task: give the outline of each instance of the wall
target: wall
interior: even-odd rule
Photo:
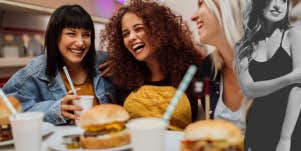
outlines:
[[[45,31],[47,25],[48,19],[49,21],[49,16],[34,14],[25,13],[19,12],[15,12],[6,11],[4,14],[2,26],[3,28],[7,27],[16,28],[21,28],[38,30]]]
[[[67,4],[78,4],[82,6],[84,8],[93,16],[108,18],[112,16],[116,9],[121,6],[120,0],[119,1],[117,0],[10,0],[13,1],[36,5],[48,8],[50,8],[54,9],[62,5]]]
[[[47,15],[45,15],[33,13],[13,11],[1,11],[1,7],[0,10],[0,16],[2,16],[0,23],[0,31],[4,29],[11,29],[15,30],[16,29],[20,29],[19,32],[26,31],[30,31],[45,32],[46,30],[48,21],[50,17]],[[8,66],[2,67],[4,66],[0,67],[0,85],[1,83],[1,78],[5,78],[10,76],[16,72],[16,71],[22,67],[18,64],[19,65],[12,66],[6,67]],[[96,34],[95,44],[97,51],[99,48],[99,35],[100,31],[104,26],[105,25],[98,23],[94,23],[95,29],[95,36]],[[16,59],[12,61],[16,62],[20,62]],[[2,34],[1,36],[0,34],[0,40],[1,38]],[[1,56],[0,59],[2,59]],[[25,62],[24,65],[26,64]]]
[[[182,15],[183,19],[188,25],[190,29],[192,32],[194,38],[197,39],[198,39],[198,35],[197,28],[196,24],[192,22],[190,18],[197,9],[198,0],[161,0],[162,2],[168,6],[178,14],[178,15]]]
[[[8,28],[6,27],[13,28],[17,28],[33,30],[42,31],[46,31],[48,21],[50,17],[45,15],[41,15],[25,13],[17,12],[5,12],[4,15],[3,19],[2,28]],[[95,34],[96,36],[95,45],[98,50],[99,42],[99,34],[101,29],[103,29],[104,25],[102,24],[96,23],[94,24],[95,28]]]

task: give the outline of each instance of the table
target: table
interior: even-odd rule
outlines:
[[[166,132],[166,143],[165,148],[166,146],[166,151],[179,151],[180,149],[180,140],[181,140],[183,136],[183,132],[167,131]],[[43,139],[41,151],[57,151],[48,147],[47,143],[49,143],[49,140],[53,140],[57,135],[63,133],[67,131],[72,131],[76,129],[78,129],[78,127],[72,126],[55,126],[54,131],[50,134],[46,136],[43,137]],[[14,146],[12,145],[9,145],[5,146],[0,146],[0,151],[14,151]],[[124,151],[128,151],[132,149],[127,149],[129,150],[122,150]]]

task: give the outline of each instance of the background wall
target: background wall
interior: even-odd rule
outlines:
[[[162,2],[168,6],[175,11],[178,15],[182,15],[183,19],[188,25],[190,29],[192,32],[194,38],[197,39],[198,39],[198,35],[197,28],[196,24],[191,21],[191,17],[197,9],[198,7],[198,0],[161,0],[161,2]]]
[[[11,1],[20,2],[45,7],[54,9],[64,4],[78,4],[82,6],[84,8],[93,16],[108,18],[111,17],[114,12],[122,5],[124,0],[9,0]]]

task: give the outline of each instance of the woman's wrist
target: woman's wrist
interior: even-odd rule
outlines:
[[[293,82],[297,82],[296,81],[292,72],[288,73],[290,74],[286,74],[288,75],[283,77],[286,79],[284,80],[285,84],[289,84],[288,85],[295,83]]]

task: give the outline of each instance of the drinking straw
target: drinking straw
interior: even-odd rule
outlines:
[[[197,95],[198,110],[197,117],[197,118],[202,119],[202,116],[204,116],[203,112],[204,114],[201,98],[201,94],[203,91],[203,87],[204,85],[202,81],[196,81],[194,84],[194,91]]]
[[[63,68],[63,69],[68,81],[70,86],[72,90],[74,95],[77,95],[77,93],[72,81],[69,73],[65,65]]]
[[[204,119],[209,120],[210,118],[210,94],[209,83],[209,79],[207,78],[206,77],[204,83],[205,81],[205,114],[206,116],[205,115],[206,118]]]
[[[0,95],[3,99],[6,105],[12,114],[13,118],[18,119],[17,113],[15,109],[7,97],[4,93],[2,89],[0,87]]]
[[[180,98],[187,88],[197,69],[198,68],[194,65],[190,65],[190,66],[185,75],[178,88],[169,105],[167,109],[164,114],[163,119],[163,120],[165,123],[167,125],[170,118],[177,104],[180,99]]]

